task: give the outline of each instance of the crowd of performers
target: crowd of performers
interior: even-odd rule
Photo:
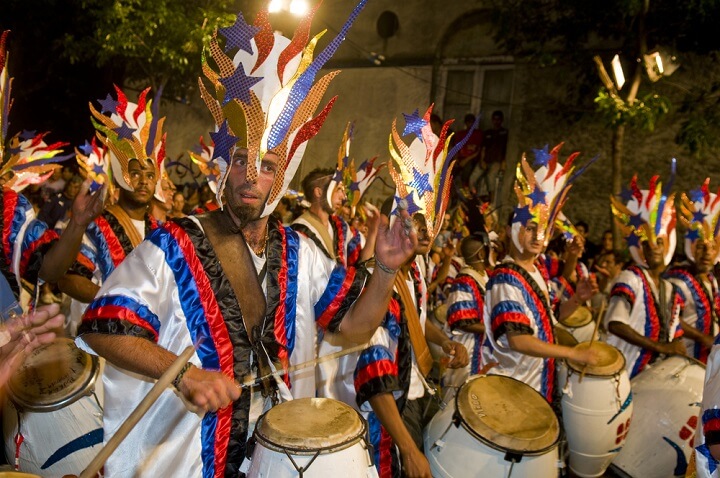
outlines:
[[[171,220],[164,216],[172,189],[163,167],[166,137],[157,99],[151,100],[146,89],[133,104],[120,88],[89,107],[97,136],[70,155],[61,155],[64,144],[45,144],[44,134],[7,136],[11,97],[4,33],[0,45],[0,83],[2,170],[2,308],[4,325],[0,333],[0,384],[5,385],[30,353],[61,335],[71,336],[83,351],[103,358],[100,434],[91,429],[72,450],[48,449],[37,464],[25,458],[31,443],[19,426],[6,441],[6,458],[39,473],[79,473],[86,463],[73,461],[74,469],[60,468],[66,458],[107,441],[186,346],[197,347],[192,359],[104,466],[105,476],[238,476],[243,473],[253,427],[263,411],[295,397],[325,397],[343,401],[360,411],[367,421],[375,466],[380,476],[431,476],[421,434],[440,401],[477,374],[496,374],[520,380],[558,409],[558,362],[565,360],[592,366],[600,360],[596,350],[557,343],[558,324],[589,311],[600,324],[598,337],[622,352],[628,377],[634,378],[663,357],[680,353],[708,365],[705,391],[694,443],[697,474],[715,477],[720,450],[720,360],[715,344],[720,298],[713,270],[720,258],[720,195],[710,192],[709,179],[677,201],[671,186],[654,177],[643,190],[634,177],[626,195],[612,199],[611,208],[627,241],[631,259],[624,268],[622,255],[607,250],[590,264],[582,263],[584,239],[562,211],[573,183],[593,162],[576,169],[577,152],[562,161],[559,147],[538,149],[517,165],[515,188],[517,204],[509,218],[501,218],[486,205],[445,215],[451,195],[453,158],[464,142],[452,145],[447,122],[436,135],[430,127],[431,108],[405,115],[402,133],[394,119],[389,129],[390,158],[382,165],[370,160],[357,165],[351,156],[352,124],[346,128],[334,167],[312,170],[301,182],[308,208],[299,216],[275,215],[311,139],[324,123],[335,99],[315,113],[336,71],[315,79],[363,7],[362,1],[336,38],[316,56],[308,16],[291,40],[273,31],[264,12],[250,25],[239,14],[234,25],[219,29],[205,53],[200,90],[217,128],[193,156],[217,197],[196,214]],[[85,179],[73,203],[69,220],[52,229],[37,219],[22,189],[46,180],[69,158],[78,161]],[[382,167],[386,166],[397,190],[379,209],[360,200]],[[38,301],[42,283],[52,284],[73,300],[68,315]],[[676,261],[676,219],[684,228],[683,261]],[[331,354],[339,356],[306,369],[291,367]],[[469,231],[466,217],[480,213],[483,222]],[[237,385],[248,377],[264,377],[245,389]]]

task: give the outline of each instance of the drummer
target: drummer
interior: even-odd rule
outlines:
[[[681,312],[681,326],[684,332],[684,343],[689,356],[706,363],[714,337],[718,331],[718,312],[720,308],[720,298],[717,281],[712,273],[714,265],[720,261],[719,248],[720,234],[716,234],[716,225],[720,219],[720,202],[717,194],[709,193],[709,177],[701,187],[691,192],[690,200],[683,192],[681,199],[680,218],[686,229],[684,247],[687,260],[667,272],[666,276],[675,286],[675,291]]]
[[[447,153],[448,137],[443,145],[432,131],[430,124],[431,106],[422,118],[416,113],[406,116],[405,133],[413,133],[417,136],[408,147],[392,123],[391,154],[400,170],[389,164],[389,172],[396,185],[395,199],[389,198],[383,206],[383,214],[389,215],[400,202],[408,202],[418,233],[418,245],[415,256],[401,267],[395,280],[393,294],[381,327],[376,331],[367,348],[360,354],[355,371],[356,402],[368,419],[370,440],[375,452],[375,464],[381,478],[406,476],[430,477],[429,463],[423,454],[423,428],[430,419],[426,412],[430,407],[429,401],[434,393],[425,380],[433,366],[427,340],[441,346],[444,352],[451,356],[448,368],[464,368],[468,362],[467,349],[460,343],[452,341],[431,321],[427,320],[427,288],[418,257],[427,254],[434,238],[441,228],[448,198],[443,192],[443,179],[450,183],[447,171],[452,159]],[[443,125],[441,137],[445,137],[450,123]],[[433,153],[437,154],[434,161],[426,161]],[[382,264],[377,263],[376,268],[384,269]],[[439,184],[437,190],[432,186]]]
[[[608,335],[607,342],[620,350],[625,355],[627,372],[631,379],[642,371],[648,364],[660,354],[686,354],[686,349],[680,338],[683,333],[679,323],[679,306],[674,300],[672,284],[661,276],[673,257],[676,244],[674,196],[664,189],[657,176],[653,177],[647,190],[639,190],[636,175],[630,183],[630,198],[626,204],[617,198],[611,197],[613,214],[621,230],[625,235],[634,264],[621,273],[612,288],[605,320]]]
[[[450,289],[447,314],[447,324],[455,338],[465,346],[471,356],[468,366],[455,370],[450,369],[446,372],[443,382],[444,386],[459,386],[467,380],[468,376],[478,374],[481,369],[481,347],[485,337],[485,327],[483,323],[484,295],[490,267],[487,263],[490,246],[490,242],[487,233],[478,231],[469,236],[464,238],[460,244],[460,251],[466,265],[455,278]]]
[[[546,148],[535,151],[537,171],[533,171],[524,156],[517,170],[517,181],[515,187],[519,202],[511,219],[509,235],[511,239],[510,254],[501,264],[497,265],[489,282],[485,299],[484,322],[487,338],[482,347],[482,363],[498,362],[491,372],[516,378],[537,390],[549,402],[553,402],[555,390],[555,358],[565,358],[590,365],[598,359],[593,349],[577,349],[555,344],[553,332],[554,314],[547,278],[535,264],[536,259],[546,246],[552,232],[557,215],[571,185],[572,163],[578,154],[571,155],[564,167],[557,163],[560,144],[550,152]],[[589,280],[580,280],[572,299],[562,304],[560,311],[561,316],[569,315],[595,292]]]

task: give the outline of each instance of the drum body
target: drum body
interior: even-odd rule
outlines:
[[[17,453],[20,471],[34,473],[44,477],[78,473],[86,467],[102,447],[103,439],[102,380],[97,380],[102,371],[99,360],[77,348],[72,340],[61,338],[34,351],[8,384],[9,398],[3,411],[3,432],[6,455],[11,462]],[[17,437],[20,444],[16,446]]]
[[[540,394],[530,387],[512,378],[493,375],[471,377],[460,389],[455,398],[455,406],[446,408],[435,415],[424,432],[424,446],[433,476],[462,478],[479,477],[504,477],[510,475],[514,478],[555,478],[558,474],[558,456],[559,424],[550,406]]]
[[[625,367],[625,360],[621,352],[610,345],[595,341],[591,347],[598,352],[599,362],[596,366],[583,367],[583,365],[569,361],[561,363],[559,377],[559,383],[563,391],[561,402],[563,415],[563,421],[570,453],[569,466],[576,475],[582,477],[597,477],[602,475],[623,446],[633,413],[633,398],[629,379]],[[589,342],[577,345],[580,349],[590,347]]]
[[[587,342],[591,341],[595,328],[595,323],[593,320],[592,312],[587,307],[581,306],[575,310],[575,312],[565,319],[558,321],[556,327],[561,328],[568,332],[576,339],[578,343]]]
[[[358,412],[348,405],[335,400],[323,398],[302,398],[279,404],[260,417],[253,436],[256,444],[247,476],[251,478],[256,477],[290,478],[299,476],[301,469],[305,478],[326,478],[339,475],[352,478],[366,478],[378,475],[369,455],[366,439],[367,424]]]
[[[671,356],[648,367],[631,381],[634,405],[633,424],[629,431],[625,445],[612,464],[614,471],[619,471],[621,475],[637,478],[671,477],[677,475],[684,475],[693,447],[693,441],[702,399],[705,373],[705,366],[696,360],[680,356]]]

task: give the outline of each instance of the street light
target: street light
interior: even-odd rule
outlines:
[[[288,12],[295,16],[303,16],[309,11],[309,5],[307,0],[270,0],[268,7],[268,12],[273,13]]]

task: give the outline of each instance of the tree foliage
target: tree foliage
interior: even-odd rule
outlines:
[[[216,27],[232,24],[236,13],[236,2],[229,0],[185,0],[181,1],[159,0],[75,0],[80,2],[82,20],[90,27],[82,31],[67,31],[63,38],[64,53],[71,62],[93,61],[102,66],[119,62],[124,66],[125,82],[149,83],[154,89],[164,86],[169,95],[182,97],[195,85],[200,72],[202,50]]]

